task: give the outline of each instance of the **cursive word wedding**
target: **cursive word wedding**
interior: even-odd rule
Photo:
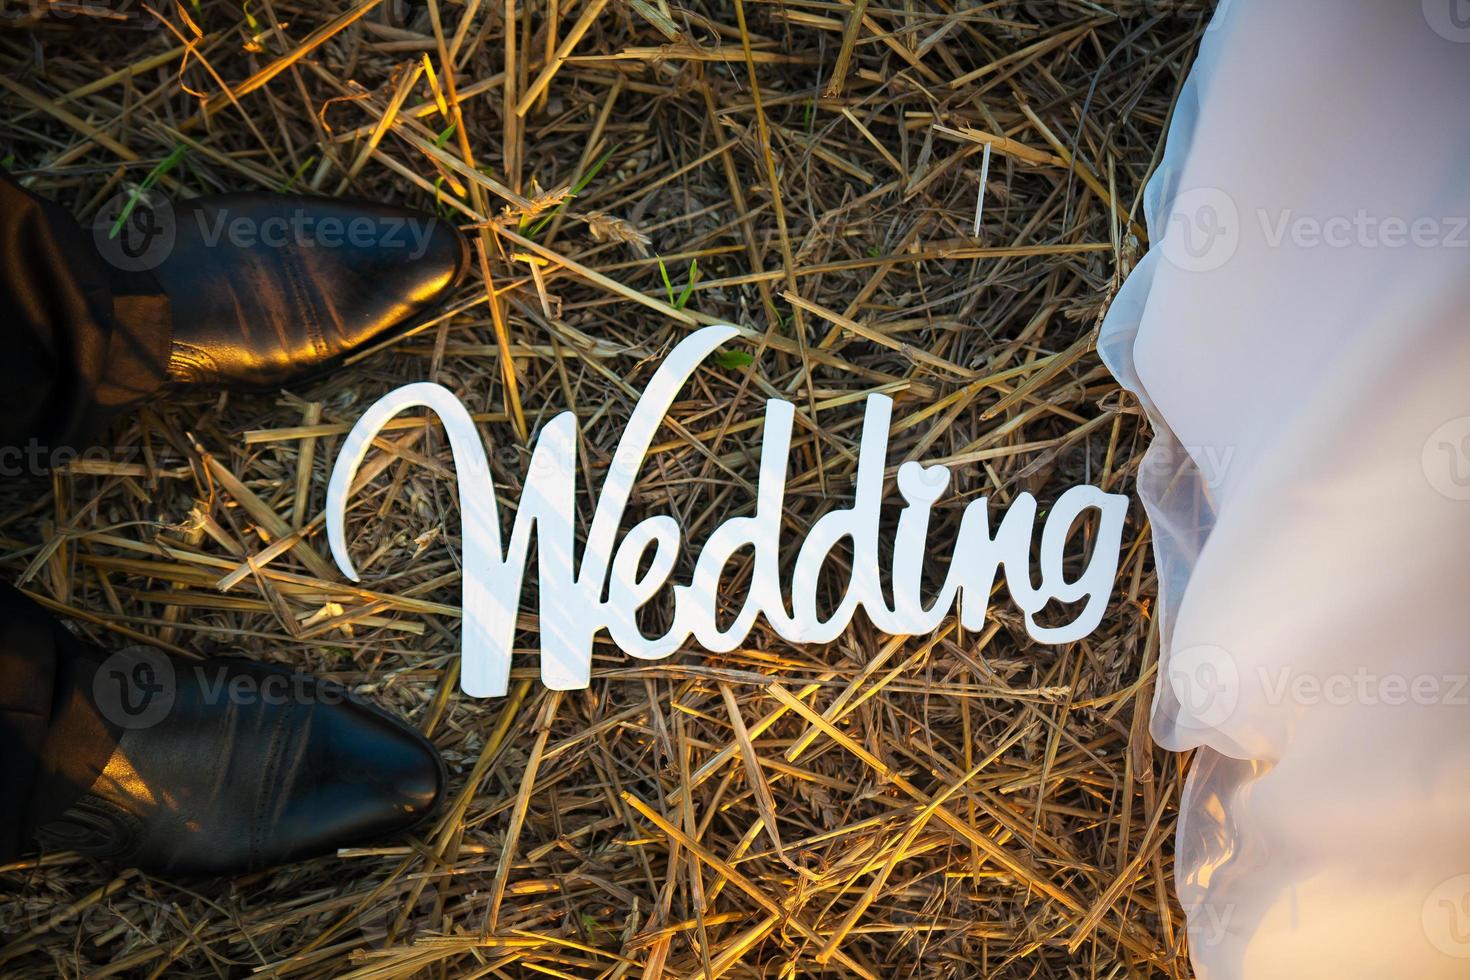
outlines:
[[[506,694],[517,615],[533,528],[536,532],[542,681],[553,690],[581,689],[590,684],[593,637],[605,627],[618,647],[633,657],[652,661],[674,654],[691,635],[711,653],[735,650],[762,614],[778,635],[794,643],[828,643],[844,631],[860,606],[877,629],[896,636],[933,631],[956,604],[965,629],[980,628],[999,569],[1033,639],[1050,645],[1078,640],[1094,630],[1103,616],[1116,572],[1127,499],[1084,484],[1065,491],[1046,515],[1038,552],[1040,583],[1034,584],[1030,560],[1038,505],[1029,493],[1018,494],[992,534],[987,499],[972,500],[962,516],[945,582],[927,605],[921,594],[931,509],[950,483],[948,468],[908,461],[899,467],[896,484],[903,500],[891,555],[891,604],[881,588],[878,534],[892,402],[885,394],[867,396],[853,503],[820,516],[801,543],[790,578],[790,612],[782,594],[779,561],[785,479],[795,409],[782,399],[767,401],[754,515],[729,518],[705,540],[689,583],[675,585],[673,624],[663,635],[649,639],[637,625],[637,611],[666,585],[681,548],[681,526],[667,514],[648,517],[617,538],[626,505],[650,443],[679,390],[701,361],[739,331],[733,326],[708,326],[689,335],[670,352],[639,399],[622,435],[595,507],[580,563],[574,559],[577,420],[571,411],[556,416],[539,434],[507,547],[503,541],[495,490],[483,444],[467,409],[450,391],[434,383],[413,383],[387,393],[364,413],[345,439],[328,485],[327,524],[331,552],[344,575],[359,581],[346,544],[345,523],[350,488],[370,444],[393,417],[414,406],[433,409],[446,429],[459,484],[463,558],[462,689],[472,697],[492,697]],[[720,575],[734,553],[753,547],[755,568],[741,611],[725,629],[716,620]],[[843,537],[852,542],[852,573],[841,600],[825,619],[818,607],[818,578],[831,551]],[[1081,574],[1071,582],[1063,575],[1063,556],[1074,521],[1091,508],[1099,513],[1092,551]],[[1047,628],[1035,616],[1051,600],[1084,604],[1071,622]]]

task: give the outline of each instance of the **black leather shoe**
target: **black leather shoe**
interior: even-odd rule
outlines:
[[[97,670],[93,686],[98,710],[123,732],[100,777],[65,813],[35,830],[44,849],[77,851],[119,866],[170,875],[229,875],[302,859],[411,830],[433,816],[445,789],[444,768],[436,749],[413,728],[331,684],[265,664],[230,657],[190,662],[148,649],[134,648],[109,657]]]
[[[243,192],[147,206],[134,211],[116,248],[131,254],[146,253],[146,265],[168,298],[174,330],[168,375],[175,382],[260,389],[323,373],[354,351],[411,326],[458,282],[468,265],[468,243],[449,223],[429,215],[385,205],[344,199]]]

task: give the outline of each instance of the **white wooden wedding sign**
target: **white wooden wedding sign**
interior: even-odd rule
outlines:
[[[727,519],[703,544],[689,584],[675,585],[673,625],[661,637],[647,638],[637,626],[637,611],[668,582],[681,546],[681,528],[669,515],[648,516],[617,540],[628,498],[654,435],[681,387],[703,359],[739,331],[729,325],[696,330],[671,351],[638,400],[615,452],[596,505],[579,565],[574,558],[577,422],[572,411],[557,415],[540,433],[506,548],[486,452],[469,412],[449,390],[434,383],[413,383],[391,391],[369,408],[352,428],[338,456],[328,487],[327,526],[332,555],[345,576],[359,580],[346,546],[345,517],[350,487],[372,441],[392,418],[408,408],[426,407],[437,413],[448,435],[459,486],[463,557],[462,689],[472,697],[499,697],[507,692],[513,640],[532,530],[536,529],[542,681],[552,690],[580,689],[590,684],[592,638],[605,627],[618,647],[633,657],[654,661],[676,652],[691,635],[711,653],[735,650],[762,614],[777,634],[794,643],[826,643],[843,633],[860,605],[876,628],[891,635],[916,635],[934,630],[957,602],[963,627],[980,629],[999,569],[1033,639],[1050,645],[1074,641],[1092,633],[1104,615],[1117,569],[1127,498],[1084,485],[1063,492],[1046,517],[1039,546],[1040,584],[1032,581],[1030,554],[1038,506],[1028,492],[1017,496],[992,534],[987,499],[972,500],[962,515],[945,583],[927,605],[921,595],[930,510],[949,484],[948,467],[907,462],[898,469],[897,484],[903,501],[891,556],[892,604],[880,588],[878,532],[892,401],[879,393],[867,397],[854,502],[819,517],[800,546],[790,580],[790,613],[783,598],[778,555],[794,407],[781,399],[767,401],[754,516]],[[726,629],[717,625],[716,610],[721,572],[734,553],[753,546],[756,566],[740,612]],[[817,579],[833,547],[845,536],[853,542],[852,573],[844,597],[825,619],[817,606]],[[1074,582],[1064,579],[1063,559],[1070,527],[1090,507],[1099,513],[1093,547],[1085,569]],[[1037,625],[1035,614],[1051,600],[1086,603],[1071,622],[1054,628]]]

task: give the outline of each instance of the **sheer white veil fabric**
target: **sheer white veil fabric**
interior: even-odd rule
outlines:
[[[1152,720],[1153,738],[1171,751],[1198,750],[1181,804],[1175,869],[1197,973],[1206,980],[1329,977],[1466,977],[1470,971],[1470,531],[1470,3],[1451,0],[1222,0],[1176,107],[1163,157],[1144,194],[1151,249],[1125,283],[1106,318],[1098,346],[1111,371],[1140,399],[1156,431],[1137,484],[1151,522],[1159,572],[1161,649]]]

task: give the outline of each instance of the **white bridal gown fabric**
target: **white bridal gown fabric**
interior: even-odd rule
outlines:
[[[1155,740],[1171,750],[1199,749],[1181,805],[1176,873],[1196,970],[1204,980],[1470,976],[1470,493],[1470,2],[1450,0],[1223,0],[1182,93],[1161,163],[1145,194],[1152,249],[1119,292],[1099,341],[1107,365],[1142,401],[1157,435],[1138,477],[1160,567],[1162,655],[1151,724]]]

